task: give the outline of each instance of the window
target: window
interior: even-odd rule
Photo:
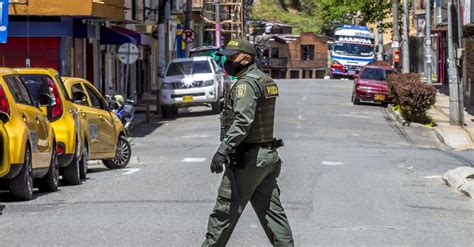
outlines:
[[[23,75],[19,75],[24,82],[24,86],[25,85],[31,97],[36,105],[38,104],[38,99],[39,95],[44,94],[50,95],[52,101],[55,100],[55,96],[51,87],[49,83],[53,83],[52,78],[46,75],[36,74],[27,74]]]
[[[56,75],[56,78],[58,82],[60,90],[64,96],[66,100],[71,101],[71,100],[68,94],[66,93],[67,91],[64,85],[64,82],[63,82],[61,77],[58,75]]]
[[[4,77],[4,81],[5,80],[10,91],[16,103],[24,104],[26,103],[20,90],[17,84],[18,84],[15,78],[11,76],[7,76],[9,77]]]
[[[301,60],[314,60],[314,45],[302,45],[301,48]]]
[[[91,101],[92,105],[92,107],[99,109],[105,109],[104,104],[99,95],[95,93],[95,91],[88,86],[86,86],[86,89]]]
[[[387,70],[380,68],[365,68],[362,72],[360,76],[361,79],[374,80],[384,81],[387,80],[388,75],[394,72],[393,70]]]
[[[212,70],[210,66],[209,61],[185,61],[181,62],[177,62],[171,63],[167,71],[166,76],[187,75],[193,74],[208,73],[212,73]]]
[[[29,93],[24,83],[21,79],[21,78],[16,76],[15,78],[17,82],[17,85],[19,89],[25,104],[32,105],[32,106],[36,105],[36,101],[34,104]]]
[[[279,48],[277,47],[272,47],[271,50],[271,58],[279,58]]]
[[[84,91],[80,83],[77,83],[72,85],[71,90],[71,91],[73,95],[75,92],[81,92],[85,94],[87,98],[87,94]],[[87,107],[88,103],[87,101],[83,101],[79,104],[84,105],[86,105]]]

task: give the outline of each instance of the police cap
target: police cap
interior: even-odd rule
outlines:
[[[256,55],[256,52],[253,46],[248,40],[244,39],[233,39],[228,42],[228,43],[225,49],[222,51],[217,52],[218,55],[227,56],[232,56],[240,52],[248,54],[254,56]]]

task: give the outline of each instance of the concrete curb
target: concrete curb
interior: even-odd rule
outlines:
[[[411,126],[411,122],[404,119],[398,111],[394,110],[394,106],[393,105],[389,105],[387,108],[387,110],[392,119],[393,119],[399,123],[400,125],[409,127]]]
[[[448,185],[456,189],[462,193],[470,197],[470,198],[474,198],[474,168],[467,166],[461,166],[447,172],[442,176],[443,181]]]
[[[452,148],[458,150],[464,150],[472,148],[472,142],[471,138],[469,134],[466,130],[461,127],[453,126],[445,125],[447,126],[439,125],[434,128],[437,136],[440,141]]]
[[[459,188],[460,191],[468,196],[473,199],[474,199],[474,181],[470,181],[466,183]]]

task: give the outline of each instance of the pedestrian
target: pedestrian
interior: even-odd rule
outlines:
[[[224,68],[231,76],[236,76],[237,80],[225,97],[224,109],[221,115],[221,143],[211,162],[211,172],[220,173],[226,168],[219,187],[217,199],[213,211],[209,217],[206,238],[202,246],[225,246],[229,239],[246,204],[250,201],[269,240],[275,246],[294,246],[292,232],[286,215],[280,201],[280,191],[276,180],[279,176],[282,163],[278,155],[277,148],[283,145],[283,141],[273,138],[275,104],[279,93],[277,85],[269,76],[258,69],[255,63],[256,52],[250,41],[239,39],[233,39],[227,44],[226,49],[217,53],[222,56],[226,56]]]

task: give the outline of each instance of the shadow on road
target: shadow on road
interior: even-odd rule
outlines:
[[[153,132],[160,127],[160,126],[164,124],[161,122],[152,122],[148,123],[144,123],[134,128],[132,135],[133,137],[137,137],[138,138],[147,136]]]

